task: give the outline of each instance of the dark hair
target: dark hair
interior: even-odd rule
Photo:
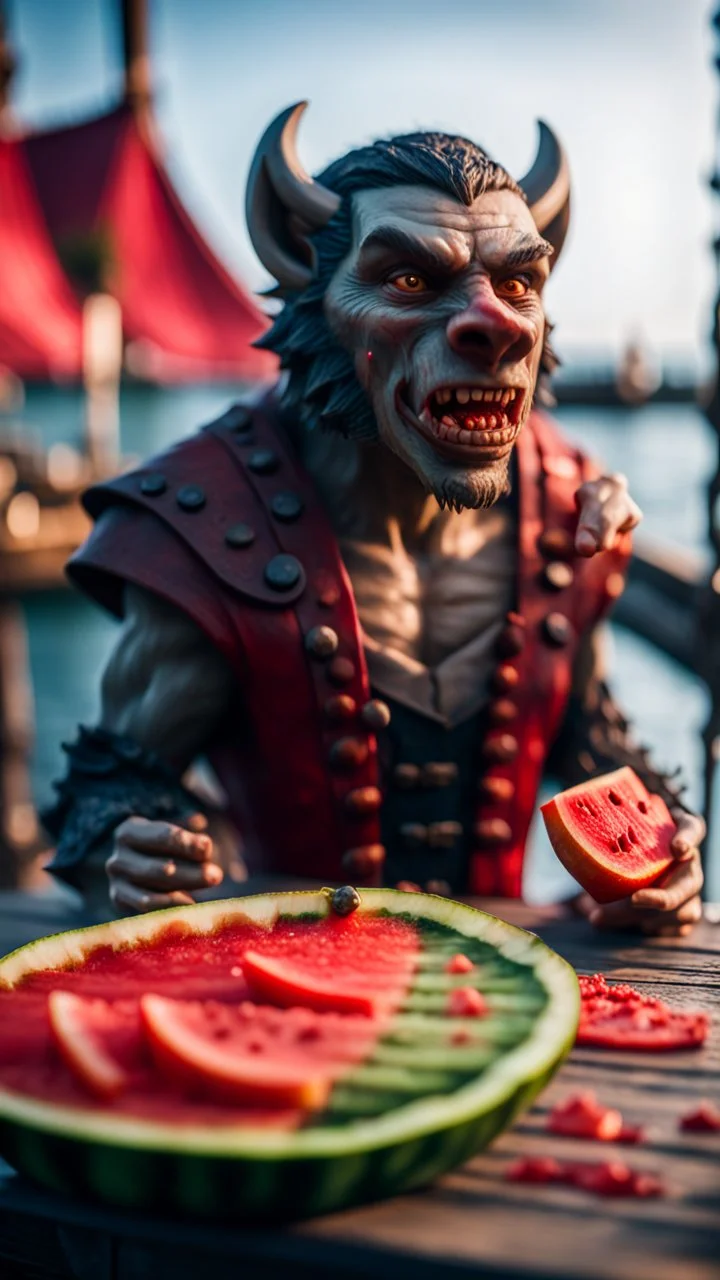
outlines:
[[[306,427],[320,426],[338,429],[355,439],[376,439],[377,431],[371,405],[357,379],[350,355],[340,347],[330,330],[323,311],[323,299],[329,283],[352,244],[351,197],[358,191],[410,184],[433,187],[469,205],[482,192],[508,189],[526,199],[519,185],[477,145],[464,138],[433,132],[419,132],[379,141],[350,152],[328,166],[317,178],[322,184],[343,198],[339,209],[326,227],[312,237],[317,269],[312,283],[288,299],[269,332],[255,345],[275,352],[290,376],[282,404]]]

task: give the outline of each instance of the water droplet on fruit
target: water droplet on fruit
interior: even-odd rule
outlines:
[[[236,977],[241,977],[243,974],[243,969],[239,966],[233,966],[230,971],[231,976]]]

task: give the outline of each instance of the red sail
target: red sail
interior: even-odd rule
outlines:
[[[94,241],[105,251],[109,287],[121,303],[125,336],[129,344],[127,362],[131,371],[160,382],[219,377],[253,379],[272,378],[276,365],[273,357],[250,346],[268,324],[264,316],[216,258],[180,201],[141,121],[126,104],[103,116],[87,122],[26,137],[24,145],[43,213],[61,255],[70,247]]]
[[[79,375],[81,358],[81,317],[80,308],[60,267],[35,194],[21,143],[14,139],[0,138],[0,363],[24,379],[73,378]]]

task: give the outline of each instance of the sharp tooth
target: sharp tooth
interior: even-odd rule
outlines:
[[[446,437],[449,442],[455,443],[458,441],[460,434],[460,429],[456,426],[452,426],[454,427],[449,428]]]
[[[437,428],[437,433],[440,439],[444,439],[447,437],[448,429],[443,423],[440,423]]]
[[[473,401],[484,401],[484,394],[483,389],[475,388],[471,390],[471,397]]]
[[[511,398],[510,394],[511,393],[507,390],[502,393],[502,406],[506,406]]]
[[[459,433],[458,442],[462,444],[467,445],[471,444],[473,439],[473,435],[471,431],[465,430],[461,430]]]
[[[485,429],[486,425],[486,421],[485,416],[481,415],[476,418],[477,428],[481,430]]]
[[[516,389],[512,388],[511,388],[509,392],[509,400],[514,401],[516,397]]]
[[[465,404],[469,402],[470,396],[470,391],[465,388],[458,388],[455,393],[457,401],[461,404]]]
[[[493,392],[488,390],[484,391],[484,401],[491,401],[493,398]]]
[[[452,398],[452,394],[450,390],[446,388],[442,388],[437,394],[437,398],[440,404],[445,404],[449,403],[450,399]]]
[[[487,420],[487,424],[489,429],[493,430],[497,425],[497,417],[494,415],[490,415]]]
[[[433,417],[429,408],[430,407],[425,406],[419,415],[419,419],[427,426],[431,427],[433,424]]]
[[[456,427],[456,423],[454,419],[449,415],[444,415],[441,420],[441,424],[449,428]]]

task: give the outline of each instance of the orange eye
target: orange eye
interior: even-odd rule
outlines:
[[[497,287],[497,292],[499,296],[513,300],[521,298],[526,295],[529,290],[529,281],[523,277],[511,277],[500,282]]]
[[[427,282],[420,276],[414,273],[406,272],[392,277],[391,276],[390,283],[402,292],[410,294],[419,294],[427,291],[428,287]]]

